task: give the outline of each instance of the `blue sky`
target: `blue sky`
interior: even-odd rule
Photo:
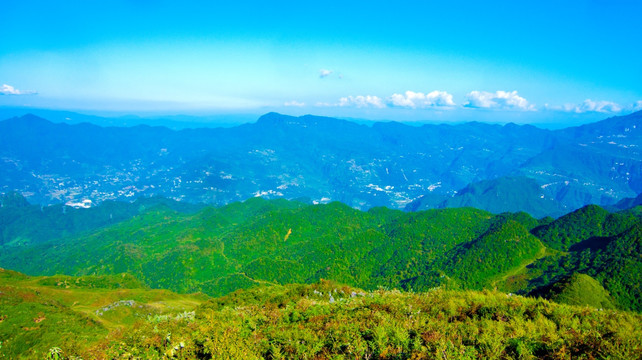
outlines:
[[[609,1],[387,2],[240,2],[224,4],[207,1],[5,1],[0,4],[0,106],[22,106],[99,112],[188,114],[281,112],[296,115],[305,113],[374,119],[451,121],[474,120],[529,122],[585,122],[642,109],[642,29],[640,25],[641,1]]]

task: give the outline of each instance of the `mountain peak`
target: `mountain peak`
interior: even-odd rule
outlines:
[[[52,125],[53,123],[45,119],[30,113],[19,117],[15,117],[0,121],[0,123],[9,124],[15,126],[26,126],[30,127],[35,126],[43,126]]]
[[[269,112],[259,117],[256,124],[265,125],[276,125],[283,124],[296,118],[292,116],[282,114],[275,112]]]
[[[358,124],[345,120],[330,117],[318,116],[309,114],[297,117],[282,114],[274,112],[270,112],[261,116],[257,121],[257,125],[268,126],[302,126],[306,127],[311,126],[326,126],[349,125],[359,126]]]
[[[11,191],[1,196],[0,197],[0,207],[11,207],[15,208],[22,207],[28,207],[30,204],[24,196],[18,192],[14,191]]]
[[[614,302],[611,296],[601,283],[588,275],[580,273],[573,273],[572,275],[565,277],[550,285],[533,291],[530,295],[538,296],[546,298],[556,302],[572,305],[583,306],[588,305],[597,308],[604,308],[611,309],[615,308]]]

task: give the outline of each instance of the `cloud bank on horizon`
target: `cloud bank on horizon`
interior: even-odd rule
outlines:
[[[205,111],[234,111],[259,112],[288,109],[294,112],[320,112],[326,115],[413,120],[427,118],[455,120],[467,114],[490,119],[500,115],[536,119],[560,113],[577,118],[642,110],[642,48],[633,46],[642,36],[638,16],[642,11],[642,1],[563,3],[546,0],[534,4],[499,1],[490,6],[473,0],[450,3],[416,3],[411,7],[388,7],[384,1],[374,0],[369,7],[337,1],[325,1],[323,15],[317,11],[318,4],[299,3],[279,4],[251,1],[240,4],[190,0],[179,4],[166,0],[151,3],[115,0],[107,6],[74,0],[60,3],[36,0],[3,4],[0,18],[5,32],[0,40],[0,96],[0,106],[20,106],[119,111],[164,109],[176,112]],[[470,34],[480,34],[474,42]]]
[[[633,112],[642,110],[642,99],[630,104],[623,105],[610,101],[594,101],[589,98],[578,104],[567,103],[559,106],[552,106],[548,104],[537,106],[518,94],[517,90],[509,91],[500,90],[495,92],[481,91],[472,91],[467,94],[464,102],[457,104],[453,99],[453,95],[445,91],[434,90],[427,93],[417,92],[408,90],[403,94],[395,93],[388,97],[381,97],[374,95],[361,95],[341,97],[337,103],[317,102],[314,106],[323,108],[334,107],[376,108],[434,109],[443,110],[454,110],[458,108],[484,109],[498,111],[527,111],[531,112],[542,111],[553,111],[579,114],[588,113],[616,114]],[[287,107],[305,107],[305,103],[294,100],[283,103]]]

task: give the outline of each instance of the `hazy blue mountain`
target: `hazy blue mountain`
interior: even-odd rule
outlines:
[[[619,201],[611,207],[614,210],[624,210],[634,208],[634,207],[642,205],[642,193],[640,193],[637,197],[633,198],[625,198]]]
[[[508,205],[519,198],[516,191],[501,191],[495,202],[485,191],[471,191],[487,187],[497,189],[510,186],[503,178],[526,177],[521,204],[535,215],[558,215],[590,203],[611,204],[642,191],[642,159],[638,149],[642,142],[636,123],[640,121],[640,112],[581,127],[554,131],[512,124],[502,126],[480,123],[410,126],[394,122],[365,125],[332,118],[313,116],[293,117],[269,112],[256,122],[229,128],[186,129],[175,131],[160,126],[104,127],[87,124],[56,124],[32,115],[0,121],[0,192],[19,191],[34,203],[49,204],[90,199],[95,202],[158,195],[189,201],[221,205],[255,196],[271,198],[306,198],[315,203],[340,201],[357,208],[366,209],[377,205],[403,209],[422,195],[424,200],[416,209],[438,206],[456,206],[468,204],[499,212],[519,209]],[[459,194],[469,186],[466,196]]]
[[[244,123],[255,121],[258,115],[252,114],[234,114],[193,116],[179,115],[159,115],[149,114],[146,116],[124,115],[114,114],[101,116],[84,114],[70,111],[19,107],[12,107],[0,106],[0,119],[7,119],[15,117],[20,117],[26,114],[32,114],[36,116],[44,118],[54,123],[77,124],[86,123],[100,126],[123,127],[129,127],[142,125],[153,126],[161,126],[176,130],[195,128],[209,128],[230,127],[237,126]]]
[[[435,208],[464,207],[473,207],[486,210],[495,213],[524,211],[536,217],[557,216],[564,214],[563,205],[554,199],[548,190],[540,185],[533,179],[521,176],[514,177],[503,177],[491,180],[485,180],[469,184],[453,196],[423,196],[409,204],[405,209],[413,211]]]
[[[629,115],[610,118],[599,122],[556,131],[556,139],[553,146],[527,162],[521,168],[522,173],[553,189],[559,194],[557,200],[569,204],[573,209],[589,203],[610,205],[624,197],[633,197],[642,192],[642,110]],[[631,195],[613,196],[628,193]]]

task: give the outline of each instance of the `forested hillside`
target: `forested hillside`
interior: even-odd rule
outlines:
[[[103,275],[130,273],[152,288],[170,289],[182,293],[199,291],[214,296],[224,295],[235,290],[269,284],[310,283],[328,279],[370,290],[380,287],[424,291],[437,287],[452,289],[495,289],[522,294],[556,283],[576,273],[586,274],[597,280],[612,297],[617,308],[641,311],[642,262],[639,256],[642,223],[632,210],[613,214],[595,205],[588,206],[554,220],[550,218],[536,219],[525,213],[505,213],[497,215],[472,208],[443,209],[406,213],[385,208],[374,208],[366,213],[336,202],[325,205],[308,205],[297,202],[254,198],[241,203],[235,203],[219,208],[207,207],[195,213],[180,213],[166,206],[154,206],[114,225],[103,226],[90,231],[43,241],[20,242],[8,237],[0,255],[0,266],[34,275]],[[101,206],[94,209],[80,209],[78,213],[100,211]],[[20,234],[13,234],[18,240],[25,237]]]
[[[199,211],[203,206],[177,202],[173,200],[160,197],[148,198],[140,198],[133,202],[126,202],[106,201],[99,206],[86,209],[76,208],[60,204],[48,206],[31,205],[23,196],[16,192],[10,192],[0,196],[0,246],[13,247],[18,247],[30,244],[43,243],[58,238],[73,236],[84,232],[88,232],[126,220],[136,215],[157,207],[163,207],[186,213]]]

